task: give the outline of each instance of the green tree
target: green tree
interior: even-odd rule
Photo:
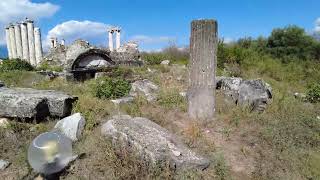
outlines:
[[[271,35],[268,39],[267,45],[268,51],[269,52],[275,57],[285,59],[289,59],[296,58],[305,60],[308,59],[315,58],[311,56],[313,55],[313,50],[314,44],[317,42],[312,37],[306,34],[305,30],[297,26],[288,26],[284,28],[278,28],[273,30]]]

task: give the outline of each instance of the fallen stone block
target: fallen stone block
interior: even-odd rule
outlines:
[[[197,154],[188,148],[172,134],[165,129],[153,122],[145,118],[138,117],[132,118],[129,116],[115,116],[103,125],[101,131],[102,135],[106,137],[111,139],[115,147],[116,147],[120,144],[125,146],[127,148],[133,147],[137,154],[152,164],[160,164],[165,162],[169,162],[171,167],[178,170],[183,169],[206,169],[209,165],[209,160]]]
[[[9,162],[4,160],[0,159],[0,170],[3,170],[7,168],[10,164]]]
[[[39,90],[28,88],[0,88],[0,116],[4,117],[19,118],[34,118],[39,119],[44,118],[48,116],[60,117],[64,117],[70,115],[72,109],[72,105],[77,99],[77,98],[66,94],[62,92],[50,90]]]
[[[80,139],[83,129],[84,131],[85,123],[86,123],[85,119],[80,113],[76,113],[57,122],[57,123],[54,128],[56,129],[74,142]]]
[[[129,103],[134,101],[134,97],[122,97],[124,98],[115,99],[110,101],[113,102],[116,106],[118,104],[122,104]]]
[[[147,99],[148,102],[151,102],[156,100],[157,98],[157,94],[159,90],[159,87],[152,82],[146,79],[142,80],[140,80],[136,81],[131,84],[130,96],[134,96],[134,97],[140,94],[144,95]]]
[[[161,65],[169,65],[170,64],[170,60],[163,60],[161,63]]]

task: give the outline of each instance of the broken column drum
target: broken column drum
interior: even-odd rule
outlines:
[[[6,37],[6,41],[8,53],[8,58],[11,59],[12,59],[12,51],[10,39],[10,32],[9,27],[6,27],[5,29]]]
[[[14,26],[12,25],[10,25],[9,30],[10,37],[10,41],[12,52],[12,57],[13,59],[17,58],[17,51],[16,47],[15,34]]]
[[[34,28],[35,48],[36,66],[37,64],[38,66],[41,62],[43,58],[42,47],[41,37],[41,33],[40,28]]]
[[[188,113],[191,118],[197,119],[201,119],[206,120],[213,119],[215,110],[215,77],[217,54],[217,41],[218,37],[217,32],[217,22],[214,20],[194,20],[191,25],[190,52],[189,74],[188,97]]]
[[[22,48],[21,33],[20,24],[16,24],[14,27],[15,31],[15,37],[17,52],[17,58],[22,59]]]
[[[113,51],[113,36],[114,30],[110,29],[109,31],[108,29],[109,41],[109,50],[112,51]]]
[[[32,65],[36,65],[35,51],[34,36],[34,26],[33,21],[29,20],[27,22],[28,37],[29,53],[30,64]]]
[[[21,25],[21,32],[22,48],[22,53],[23,59],[29,62],[29,52],[28,37],[27,24],[26,22],[22,22]]]

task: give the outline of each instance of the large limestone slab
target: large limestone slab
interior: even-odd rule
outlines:
[[[121,144],[126,146],[124,147],[132,147],[144,158],[148,160],[154,164],[162,163],[168,161],[172,167],[179,169],[206,169],[209,165],[209,161],[205,158],[198,155],[187,147],[172,134],[165,129],[153,122],[145,118],[138,117],[132,118],[129,116],[116,116],[107,122],[102,126],[101,132],[103,136],[113,139],[113,144],[117,145]]]
[[[43,118],[49,116],[60,117],[64,117],[70,115],[72,108],[72,104],[77,98],[69,95],[62,92],[50,90],[37,90],[29,88],[0,88],[0,116],[6,117],[19,118]]]

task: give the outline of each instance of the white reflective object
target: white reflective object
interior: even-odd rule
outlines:
[[[28,151],[28,159],[29,163],[33,169],[37,172],[49,175],[60,171],[65,168],[68,164],[72,157],[72,141],[68,138],[62,134],[58,132],[48,132],[41,134],[34,139],[30,145]]]

